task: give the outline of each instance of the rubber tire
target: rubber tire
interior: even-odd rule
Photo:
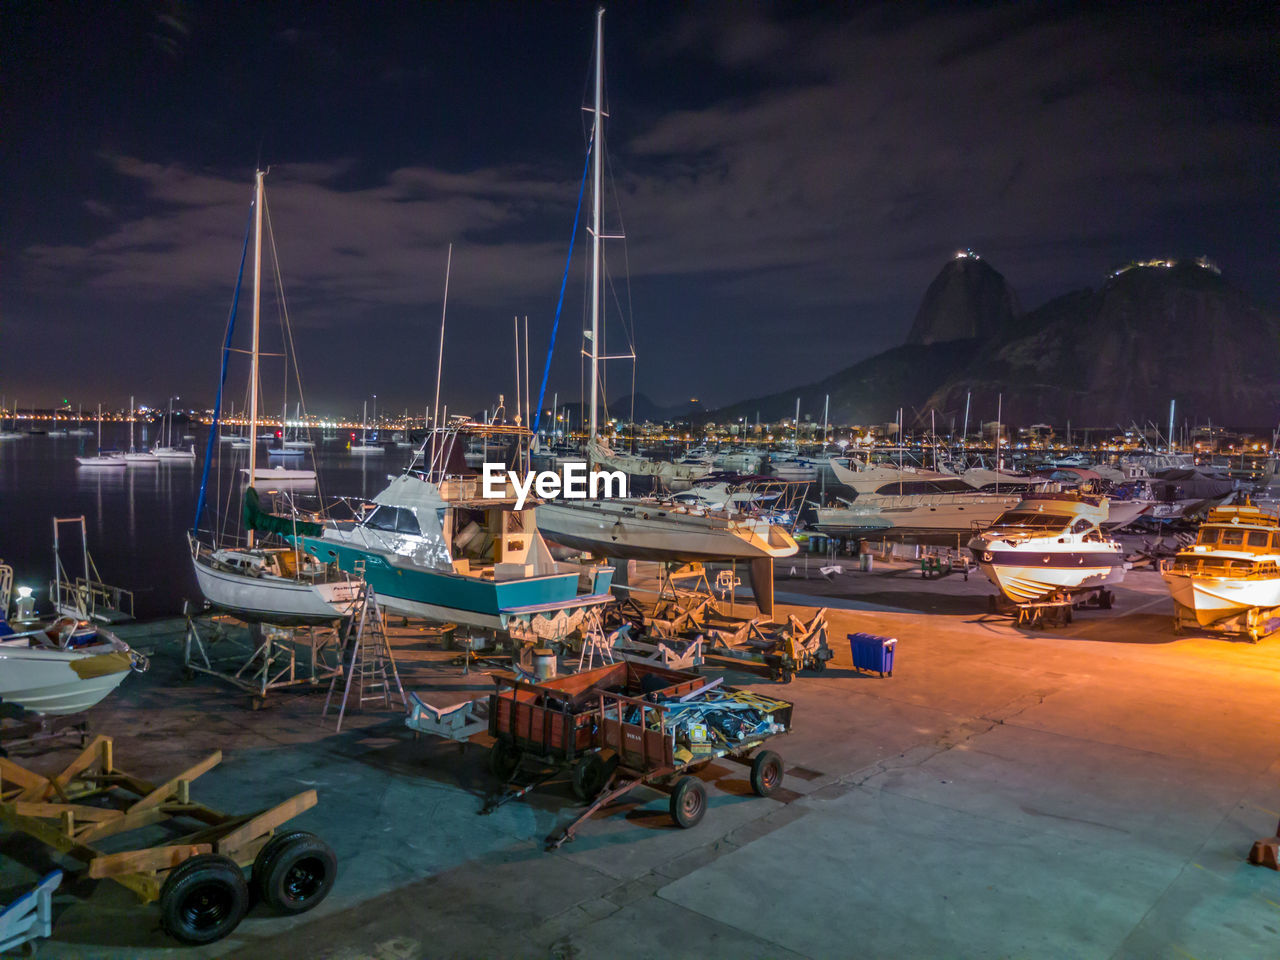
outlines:
[[[670,798],[670,815],[675,824],[682,829],[689,829],[697,825],[705,814],[707,806],[706,788],[698,778],[691,776],[685,776],[676,783]]]
[[[1099,595],[1099,605],[1101,609],[1106,610],[1112,609],[1114,596],[1110,591],[1102,590]]]
[[[504,783],[508,782],[516,771],[520,763],[521,753],[518,749],[502,741],[498,741],[493,745],[488,758],[488,768],[495,778]]]
[[[333,850],[325,841],[308,832],[298,831],[273,839],[255,861],[252,879],[255,892],[260,899],[279,913],[293,915],[307,912],[322,902],[331,890],[337,875],[337,860]],[[301,893],[289,888],[301,881],[311,889]],[[312,871],[309,877],[295,876],[294,871],[305,862],[301,868]]]
[[[582,757],[572,768],[572,785],[575,795],[586,804],[592,802],[606,786],[611,776],[611,770],[598,753],[589,753]]]
[[[998,612],[998,607],[997,598],[993,595],[988,595],[987,600],[988,613],[995,614]]]
[[[759,797],[769,797],[779,789],[783,780],[783,770],[781,758],[777,753],[769,750],[762,750],[753,759],[750,774],[750,782],[753,792]]]
[[[811,668],[813,672],[819,673],[824,672],[827,666],[826,660],[819,657],[814,657]]]
[[[190,858],[171,871],[162,888],[159,900],[162,927],[172,937],[186,944],[195,945],[210,943],[223,938],[234,930],[248,910],[250,899],[249,890],[242,871],[230,858],[216,854],[202,854]],[[191,914],[202,909],[220,914],[209,920],[198,919]],[[221,900],[221,904],[210,904],[210,898]],[[204,901],[198,900],[203,893]]]

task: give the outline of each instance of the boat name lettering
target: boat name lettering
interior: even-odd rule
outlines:
[[[595,471],[588,473],[586,462],[570,462],[564,464],[561,471],[527,471],[521,479],[518,472],[505,469],[505,464],[485,462],[482,469],[482,495],[484,499],[508,499],[507,484],[511,485],[516,491],[516,510],[522,510],[531,491],[539,498],[546,500],[558,498],[577,499],[624,498],[628,496],[627,475],[622,471]]]

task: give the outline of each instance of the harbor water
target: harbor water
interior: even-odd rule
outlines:
[[[117,468],[80,467],[74,458],[96,452],[96,437],[55,437],[38,435],[0,442],[0,560],[14,568],[14,586],[32,586],[39,611],[49,611],[48,584],[54,575],[53,518],[85,517],[88,547],[102,582],[134,591],[137,617],[147,618],[181,613],[184,598],[201,602],[190,559],[186,536],[192,526],[204,463],[206,428],[196,427],[195,460],[174,460]],[[391,446],[383,454],[351,455],[344,435],[341,442],[316,442],[314,457],[319,483],[304,483],[280,494],[296,498],[299,508],[310,509],[346,498],[371,498],[409,463],[413,450]],[[211,470],[203,530],[215,523],[234,536],[238,525],[242,469],[247,465],[248,450],[231,451],[229,443],[219,443]],[[84,572],[77,529],[62,527],[62,560],[72,578]],[[122,424],[104,425],[103,448],[128,449],[128,427]],[[265,457],[266,444],[258,444],[259,465],[311,466],[311,455],[280,460]],[[258,482],[266,506],[273,500],[268,494],[284,485]],[[139,439],[148,445],[157,441],[153,436]]]

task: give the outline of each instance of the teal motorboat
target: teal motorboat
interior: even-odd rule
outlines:
[[[336,562],[343,570],[363,576],[376,593],[382,608],[405,615],[486,628],[505,629],[510,619],[536,611],[545,616],[600,604],[607,597],[614,570],[606,565],[556,562],[538,530],[533,497],[519,503],[514,486],[501,484],[501,497],[485,497],[481,479],[465,467],[459,435],[500,430],[491,426],[470,424],[433,434],[445,452],[426,469],[416,469],[421,452],[405,473],[393,479],[354,520],[325,520],[321,534],[297,537],[304,550],[324,563]]]

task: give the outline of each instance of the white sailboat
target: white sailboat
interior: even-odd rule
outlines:
[[[602,498],[594,500],[552,500],[537,508],[538,528],[552,541],[571,548],[610,558],[672,561],[709,560],[750,560],[760,602],[771,608],[773,558],[791,556],[799,549],[788,530],[733,511],[669,505],[655,498]],[[603,109],[603,8],[597,11],[592,150],[592,255],[588,459],[598,468],[628,469],[599,443],[598,426],[601,300],[603,291],[601,246]],[[706,473],[705,465],[690,465],[691,480]]]
[[[259,475],[256,444],[251,443],[244,510],[248,525],[246,547],[212,547],[200,541],[194,530],[188,536],[193,566],[202,593],[211,604],[245,619],[285,625],[330,622],[348,615],[357,597],[359,581],[341,572],[336,565],[322,562],[295,546],[268,547],[255,544],[255,531],[297,536],[321,531],[319,525],[261,513],[254,484]],[[254,214],[255,221],[253,323],[251,358],[249,436],[257,431],[262,235],[264,192],[262,171],[256,172]],[[266,473],[290,480],[284,474],[268,468]]]
[[[102,449],[101,432],[102,423],[101,412],[101,404],[98,404],[98,453],[93,456],[77,456],[76,461],[80,467],[99,468],[122,468],[126,466],[126,462],[122,454],[115,452],[104,453]]]
[[[135,419],[135,413],[136,409],[133,396],[131,394],[129,415],[130,425],[130,442],[129,451],[123,456],[128,465],[139,465],[154,464],[159,462],[159,457],[146,448],[139,450],[135,447],[134,441]]]
[[[93,431],[83,425],[83,414],[82,407],[78,406],[77,411],[77,421],[79,426],[67,430],[67,436],[93,436]]]
[[[350,453],[356,455],[385,454],[385,448],[377,443],[370,444],[367,439],[368,402],[366,398],[364,402],[362,417],[362,431],[361,438],[358,442],[354,441],[350,444]]]
[[[3,398],[0,398],[0,441],[6,440],[19,439],[26,435],[19,432],[15,429],[5,430],[3,422],[3,417],[4,403]],[[14,409],[13,426],[17,427],[17,405],[15,400]]]
[[[189,461],[194,463],[195,457],[194,446],[180,447],[173,444],[173,410],[171,397],[168,404],[167,431],[167,443],[153,447],[152,452],[158,459],[168,461]]]

